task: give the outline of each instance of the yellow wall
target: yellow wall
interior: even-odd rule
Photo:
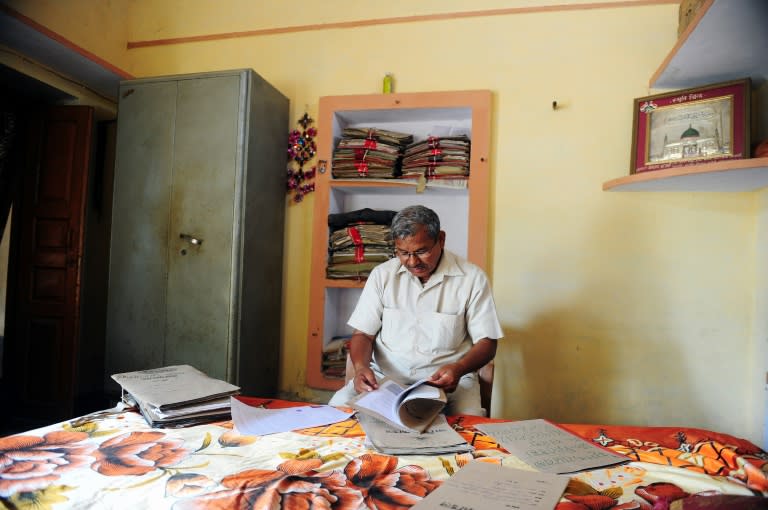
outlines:
[[[510,418],[548,418],[556,421],[656,425],[684,425],[715,429],[760,442],[766,403],[761,381],[765,368],[764,311],[757,307],[767,300],[754,284],[757,278],[764,288],[768,277],[756,271],[756,256],[765,251],[766,234],[757,235],[758,219],[766,215],[763,195],[743,193],[602,193],[602,182],[628,173],[633,98],[650,94],[648,80],[676,41],[678,5],[664,4],[577,10],[554,9],[518,14],[289,33],[127,50],[127,61],[111,45],[102,52],[89,30],[62,25],[50,2],[41,2],[48,25],[105,58],[113,56],[136,76],[184,73],[251,66],[290,98],[293,120],[306,110],[315,118],[320,96],[378,92],[384,72],[394,72],[397,92],[474,89],[494,91],[491,217],[491,279],[506,336],[497,356],[494,415]],[[566,2],[474,0],[399,2],[260,2],[228,0],[218,2],[131,0],[126,18],[128,40],[134,41],[420,14],[562,4]],[[300,398],[326,397],[304,386],[312,196],[297,206],[288,202],[281,389]],[[562,107],[552,111],[553,99]]]
[[[768,445],[768,312],[768,267],[765,263],[768,258],[768,192],[764,191],[757,195],[757,216],[754,255],[755,259],[754,302],[752,326],[753,330],[751,335],[753,342],[747,351],[753,362],[745,363],[750,391],[746,398],[753,403],[757,420],[755,426],[762,426],[762,444],[764,450]],[[763,416],[762,424],[758,419]],[[760,437],[756,430],[755,437]]]

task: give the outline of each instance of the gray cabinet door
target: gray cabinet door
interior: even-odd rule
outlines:
[[[166,364],[189,363],[215,378],[229,379],[230,371],[233,290],[233,245],[237,236],[234,214],[234,208],[241,191],[240,184],[243,120],[240,116],[243,81],[238,75],[179,81],[178,89],[170,218],[170,247],[167,284]],[[201,240],[202,244],[195,244],[188,235]]]
[[[123,88],[119,114],[108,312],[108,374],[175,364],[190,364],[216,378],[231,379],[234,247],[237,239],[235,209],[241,190],[244,86],[241,74],[129,84]]]
[[[110,374],[187,363],[218,379],[228,380],[252,395],[272,396],[276,391],[278,375],[281,303],[283,228],[285,200],[285,137],[289,104],[287,98],[251,70],[228,71],[127,80],[121,84],[118,124],[106,345],[106,389],[111,394],[119,389],[109,378]]]
[[[177,86],[172,82],[122,86],[117,140],[111,237],[109,289],[107,312],[107,332],[106,375],[132,369],[137,366],[154,367],[163,363],[166,322],[166,283],[168,271],[169,203],[172,173],[174,128]]]

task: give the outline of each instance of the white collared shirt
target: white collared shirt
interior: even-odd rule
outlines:
[[[481,338],[498,339],[503,337],[488,279],[482,269],[461,257],[444,250],[438,266],[425,285],[395,258],[375,267],[369,276],[360,298],[348,322],[351,327],[376,337],[373,356],[373,368],[403,383],[409,383],[431,376],[438,367],[457,361]]]

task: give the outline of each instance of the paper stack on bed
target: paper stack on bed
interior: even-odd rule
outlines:
[[[373,416],[364,414],[358,414],[358,420],[366,435],[365,444],[382,453],[394,455],[441,455],[455,453],[471,452],[475,449],[457,432],[450,426],[444,414],[438,415],[424,432],[405,431]]]
[[[473,447],[449,425],[445,416],[440,413],[448,400],[442,389],[426,384],[423,379],[407,387],[403,387],[391,379],[386,378],[379,382],[379,388],[369,392],[362,392],[347,404],[358,411],[358,420],[366,435],[366,444],[381,452],[396,455],[432,455],[467,452],[472,451]]]
[[[358,411],[386,422],[391,425],[404,431],[413,432],[425,432],[447,403],[447,397],[443,389],[430,385],[425,378],[406,387],[402,386],[390,378],[385,378],[380,381],[379,386],[376,390],[361,393],[352,398],[347,404]]]
[[[211,377],[189,365],[177,365],[148,370],[115,374],[111,376],[122,388],[124,402],[138,408],[151,427],[181,427],[230,418],[230,397],[239,393],[240,387]]]

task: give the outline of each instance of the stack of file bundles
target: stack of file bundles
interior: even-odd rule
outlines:
[[[400,176],[400,163],[406,146],[413,142],[413,135],[380,129],[362,127],[364,128],[345,128],[342,133],[342,137],[335,150],[332,159],[332,176],[337,179],[348,178],[394,178]]]
[[[470,139],[465,135],[437,137],[431,136],[424,140],[409,145],[405,150],[402,162],[402,178],[418,178],[422,176],[428,180],[433,179],[448,179],[465,180],[469,174],[470,146]]]
[[[151,427],[180,427],[221,420],[229,419],[231,406],[230,397],[239,393],[240,388],[224,381],[212,378],[190,365],[178,365],[147,370],[115,374],[111,376],[122,388],[124,403],[137,407],[145,419]]]
[[[328,214],[329,236],[328,261],[326,276],[333,279],[358,278],[366,278],[375,266],[390,259],[394,256],[394,243],[391,237],[390,223],[396,212],[387,210],[375,210],[367,208],[345,213]]]
[[[325,378],[344,379],[346,375],[346,364],[349,347],[349,343],[351,339],[351,335],[333,337],[329,343],[323,347],[322,371]]]

